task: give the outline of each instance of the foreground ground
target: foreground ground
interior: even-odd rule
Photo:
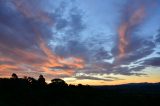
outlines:
[[[160,106],[160,83],[156,83],[152,84],[148,83],[134,84],[130,84],[115,86],[90,86],[76,85],[78,86],[72,85],[68,85],[62,80],[55,80],[50,84],[41,83],[34,79],[30,80],[26,79],[20,79],[16,78],[18,79],[0,79],[0,106]]]

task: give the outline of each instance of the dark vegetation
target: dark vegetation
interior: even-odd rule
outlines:
[[[45,83],[45,78],[41,75],[40,75],[38,80],[35,79],[30,77],[18,78],[17,74],[12,74],[12,78],[1,78],[0,81],[0,106],[160,106],[160,83],[153,83],[129,84],[113,86],[85,86],[80,84],[78,85],[68,85],[64,80],[60,79],[53,79],[50,84]]]

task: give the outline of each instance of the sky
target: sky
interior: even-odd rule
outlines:
[[[16,73],[19,77],[30,76],[36,78],[41,74],[45,77],[47,82],[55,78],[61,78],[70,84],[75,84],[104,85],[110,85],[130,83],[151,82],[160,82],[160,4],[160,0],[0,0],[0,77],[10,77],[12,73]]]

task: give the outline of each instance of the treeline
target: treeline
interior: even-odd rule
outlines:
[[[71,88],[75,87],[79,88],[77,87],[81,88],[83,87],[84,88],[90,88],[90,86],[88,85],[84,85],[80,84],[76,85],[71,85],[73,84],[68,85],[64,80],[60,79],[56,78],[58,79],[53,79],[52,78],[51,83],[47,84],[44,77],[42,76],[44,75],[40,75],[38,79],[36,79],[32,77],[23,76],[25,77],[23,78],[18,78],[17,74],[13,73],[11,76],[11,78],[0,78],[0,87],[3,88],[18,87],[20,88],[23,87],[35,89],[48,88],[56,88],[54,89],[59,88],[57,89],[61,88],[65,88],[69,87]]]
[[[97,104],[92,101],[89,102],[87,101],[91,98],[95,100],[99,100],[97,99],[99,98],[96,91],[92,87],[83,85],[82,84],[74,85],[68,85],[64,80],[60,79],[53,79],[52,78],[51,83],[47,84],[43,75],[40,75],[38,79],[37,79],[30,77],[18,78],[18,77],[14,72],[11,77],[12,78],[0,78],[0,106],[73,106],[78,106],[88,102],[89,103],[88,105],[94,103],[95,105]],[[96,94],[97,96],[97,97],[95,96]]]
[[[77,85],[68,85],[64,80],[60,79],[55,79],[51,80],[51,83],[47,84],[43,75],[40,75],[38,79],[35,79],[31,77],[18,78],[18,77],[14,72],[11,77],[12,78],[0,78],[0,106],[116,106],[120,105],[125,106],[159,106],[160,104],[159,102],[160,98],[160,83],[154,84],[131,84],[115,86],[86,86],[81,84]]]

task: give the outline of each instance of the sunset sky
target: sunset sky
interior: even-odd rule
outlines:
[[[78,83],[93,85],[111,85],[128,83],[149,82],[160,82],[160,0],[0,0],[0,77],[10,77],[12,73],[16,73],[19,77],[30,76],[37,79],[41,73],[45,77],[47,82],[54,78],[61,78],[70,84],[80,84]]]

